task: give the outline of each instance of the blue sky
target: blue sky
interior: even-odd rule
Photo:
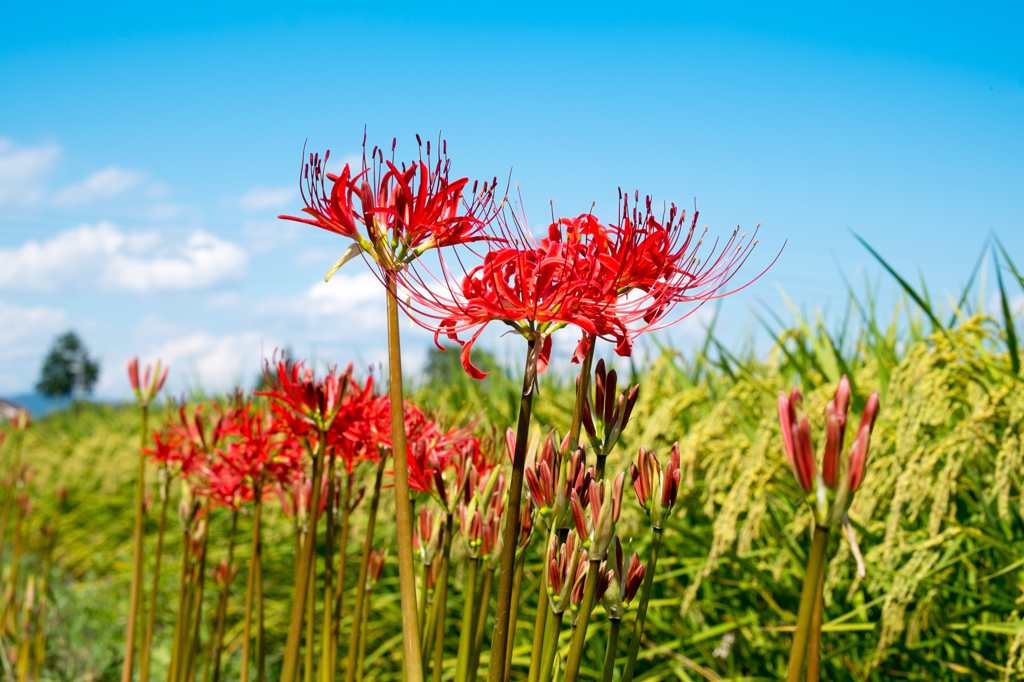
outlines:
[[[108,4],[100,8],[50,3],[5,3],[0,30],[0,394],[21,393],[33,386],[43,353],[56,334],[74,327],[105,364],[99,395],[125,396],[124,359],[133,354],[171,361],[174,390],[198,383],[211,390],[253,378],[262,353],[282,344],[320,360],[375,362],[385,358],[382,294],[361,263],[351,264],[326,286],[322,274],[347,246],[339,237],[274,219],[299,209],[297,181],[302,145],[342,157],[357,153],[365,124],[372,144],[399,137],[399,153],[415,154],[414,133],[447,138],[455,175],[514,177],[534,227],[544,228],[550,198],[561,215],[587,211],[611,218],[620,186],[701,210],[700,222],[718,234],[762,224],[752,275],[789,242],[772,271],[723,307],[725,340],[740,342],[760,301],[782,310],[781,285],[799,305],[838,316],[845,298],[839,268],[859,283],[867,273],[890,299],[893,289],[849,232],[859,232],[908,276],[921,271],[935,295],[960,290],[989,230],[1024,262],[1024,16],[1020,5],[864,5],[848,9],[809,3],[770,8],[761,4],[345,4]],[[410,329],[405,350],[411,368],[421,362],[430,336]],[[680,346],[695,337],[707,316],[699,314],[670,332]],[[508,346],[494,333],[484,343]]]

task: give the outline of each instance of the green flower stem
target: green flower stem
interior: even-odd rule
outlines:
[[[281,675],[281,682],[295,682],[298,676],[299,656],[311,572],[311,566],[314,562],[315,556],[317,528],[317,512],[319,508],[321,481],[326,449],[326,431],[321,431],[319,435],[319,445],[316,451],[312,468],[310,506],[307,537],[303,544],[301,557],[297,557],[299,563],[288,633]]]
[[[520,596],[525,564],[525,555],[521,552],[516,561],[515,574],[513,578],[513,586],[512,609],[510,620],[513,626],[508,638],[506,653],[504,677],[504,681],[507,682],[510,678],[511,667],[515,636],[515,629],[514,625],[518,620],[518,612],[520,604]]]
[[[807,668],[805,678],[806,682],[818,682],[820,675],[821,647],[821,630],[823,618],[823,596],[824,578],[827,561],[823,560],[819,571],[817,591],[809,636],[809,646],[807,662]]]
[[[632,682],[635,666],[641,642],[645,619],[655,574],[658,555],[664,529],[654,528],[649,553],[644,580],[641,591],[637,614],[629,645],[627,661],[622,675],[621,682]]]
[[[423,680],[427,679],[429,671],[427,667],[432,658],[432,648],[437,621],[438,602],[436,592],[436,583],[435,588],[428,596],[428,616],[423,641],[421,644],[421,660],[423,667]]]
[[[527,363],[525,371],[517,429],[512,473],[510,478],[508,503],[505,513],[505,524],[496,608],[495,624],[492,637],[488,677],[488,682],[504,682],[506,650],[510,627],[511,603],[515,556],[518,544],[521,521],[520,517],[526,452],[528,443],[533,394],[531,363],[535,360],[533,352],[536,342],[532,337],[528,342]]]
[[[442,675],[447,593],[450,563],[450,554],[452,539],[453,514],[447,514],[445,533],[443,544],[442,562],[436,587],[436,594],[435,598],[437,613],[435,627],[435,637],[432,676],[432,682],[441,682]]]
[[[216,627],[212,645],[213,657],[212,669],[213,673],[213,682],[220,682],[220,667],[226,619],[227,607],[230,591],[232,566],[239,511],[233,508],[227,560],[227,570],[221,592],[216,617]]]
[[[185,670],[187,674],[183,679],[190,682],[195,679],[195,671],[197,654],[200,648],[200,629],[202,621],[202,604],[205,586],[206,564],[208,543],[210,534],[208,521],[210,508],[207,498],[205,515],[207,519],[206,529],[204,533],[200,559],[197,568],[194,604],[194,610],[193,632],[190,638],[188,664]]]
[[[574,631],[563,678],[563,682],[576,682],[584,649],[586,645],[586,634],[588,629],[590,616],[594,605],[596,589],[600,567],[600,560],[591,560],[585,580],[583,596],[577,621]]]
[[[361,621],[368,570],[369,561],[380,498],[380,493],[386,459],[382,452],[378,460],[375,480],[363,543],[357,582],[357,589],[349,639],[346,674],[346,682],[354,682],[357,667],[359,625]]]
[[[618,643],[618,639],[621,620],[617,618],[615,619],[610,619],[609,630],[609,634],[603,671],[602,682],[612,682],[614,672]]]
[[[800,682],[804,666],[815,602],[817,598],[819,577],[824,562],[828,530],[819,526],[815,526],[810,549],[798,613],[797,623],[791,650],[786,680],[790,682]]]
[[[258,620],[257,625],[257,682],[265,682],[266,676],[266,655],[264,617],[264,593],[262,551],[262,541],[261,537],[257,555],[256,576],[256,596]]]
[[[547,552],[554,532],[552,528],[548,534],[548,538],[542,550],[542,559],[540,569],[540,584],[538,592],[538,601],[535,619],[532,651],[528,674],[528,682],[535,682],[539,680],[545,642],[545,633],[549,620],[552,616],[547,589]]]
[[[561,630],[564,612],[553,613],[552,622],[547,630],[546,638],[539,676],[539,682],[551,682],[552,672],[554,659],[558,648],[558,642]]]
[[[417,608],[419,633],[425,633],[427,615],[427,600],[429,589],[429,575],[431,568],[431,564],[423,564],[422,579],[419,588],[418,606]],[[422,648],[422,640],[420,644]]]
[[[248,672],[250,657],[251,629],[254,595],[256,585],[257,573],[260,569],[262,545],[261,540],[261,481],[257,480],[253,483],[254,497],[254,505],[250,554],[247,579],[242,656],[240,682],[248,682]],[[260,591],[260,602],[262,605],[262,586]],[[261,671],[263,666],[259,666],[256,670]]]
[[[339,638],[340,622],[344,600],[344,580],[347,561],[347,550],[350,528],[350,505],[352,489],[354,484],[354,472],[348,472],[345,494],[340,507],[341,515],[341,530],[339,544],[339,559],[336,586],[336,599],[331,630],[331,637],[329,675],[328,680],[332,682],[336,679],[338,642]]]
[[[188,583],[188,575],[190,559],[190,532],[187,528],[184,533],[181,568],[179,579],[178,604],[176,614],[175,626],[172,643],[171,656],[166,677],[166,682],[176,682],[179,652],[178,646],[185,606],[185,595]]]
[[[480,591],[479,604],[477,611],[477,619],[474,631],[474,637],[470,663],[468,669],[468,681],[476,682],[479,669],[480,656],[486,627],[486,622],[489,612],[489,605],[493,587],[494,570],[489,568],[485,572],[482,586]]]
[[[312,682],[315,678],[314,662],[315,656],[315,590],[316,584],[315,557],[314,553],[314,560],[309,567],[309,575],[307,583],[305,627],[305,638],[303,678],[304,682]],[[310,516],[314,519],[312,523],[317,522],[315,511],[311,510]]]
[[[596,337],[591,334],[589,347],[581,368],[569,436],[571,449],[575,450],[578,445],[582,422],[582,414],[583,406],[588,395],[591,370],[596,344]]]
[[[121,682],[131,682],[132,678],[137,635],[136,630],[139,620],[142,596],[144,549],[143,545],[145,517],[144,501],[145,497],[145,449],[148,415],[148,406],[141,405],[140,446],[138,461],[136,496],[133,558],[129,608],[124,658],[122,668]],[[13,497],[13,492],[8,497]]]
[[[404,656],[403,661],[407,671],[406,682],[422,682],[415,586],[415,570],[413,550],[413,526],[409,485],[404,412],[398,305],[393,286],[389,285],[387,289],[387,300],[390,394],[392,426],[399,575]]]
[[[464,591],[465,597],[462,612],[455,678],[455,682],[465,682],[473,639],[474,605],[477,579],[480,563],[479,557],[470,557],[468,561],[468,575]]]
[[[599,455],[596,457],[595,474],[595,480],[600,481],[604,480],[607,455]]]
[[[139,676],[140,682],[148,682],[150,674],[150,661],[152,642],[155,624],[156,607],[164,543],[169,496],[167,489],[168,485],[165,481],[162,493],[161,511],[158,524],[158,534],[154,560],[153,577],[146,628],[143,637],[143,649],[140,664]]]
[[[359,641],[359,645],[357,677],[357,682],[363,682],[365,655],[365,651],[368,634],[368,622],[372,591],[368,588],[364,597],[365,602],[362,614],[362,619],[359,628],[360,634]]]
[[[337,461],[333,447],[329,456],[328,467],[328,494],[326,508],[326,535],[324,577],[323,623],[321,633],[321,654],[319,679],[323,682],[334,682],[331,676],[331,661],[334,597],[333,590],[334,586],[333,573],[335,530],[335,498],[339,492],[336,488],[335,462]]]

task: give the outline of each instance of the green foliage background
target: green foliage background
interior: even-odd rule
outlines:
[[[640,400],[609,470],[623,470],[640,444],[667,455],[672,442],[680,441],[684,487],[663,545],[637,680],[775,680],[783,676],[797,607],[811,520],[785,459],[777,426],[776,396],[795,382],[803,387],[813,432],[822,433],[822,411],[842,373],[851,376],[856,418],[872,389],[883,397],[866,479],[850,511],[867,566],[867,579],[857,579],[848,542],[834,531],[829,543],[823,642],[823,680],[1015,679],[1023,674],[1024,624],[1020,617],[1024,576],[1024,529],[1020,506],[1024,405],[1013,319],[1007,302],[1002,320],[976,314],[965,293],[946,325],[925,294],[899,279],[908,297],[890,321],[879,319],[871,292],[851,299],[845,322],[831,332],[820,317],[762,320],[777,341],[766,357],[749,350],[733,355],[715,340],[713,326],[702,346],[684,354],[665,346],[647,346],[647,361],[633,367],[618,358],[619,371],[641,382]],[[136,455],[138,420],[136,409],[87,404],[77,412],[58,413],[31,426],[23,457],[37,472],[30,486],[36,505],[30,521],[35,529],[53,516],[55,485],[69,485],[68,511],[62,519],[48,635],[47,677],[60,680],[115,679],[119,669],[131,557],[133,461]],[[499,429],[514,423],[521,381],[519,372],[482,357],[493,373],[478,383],[462,374],[456,353],[436,353],[412,396],[454,422],[481,413]],[[286,623],[294,546],[291,523],[270,504],[265,549],[272,680]],[[397,569],[392,559],[372,597],[366,678],[400,680],[400,614],[397,603]],[[156,680],[167,663],[174,614],[180,535],[171,524],[164,565],[154,662]],[[513,669],[516,679],[526,675],[542,544],[535,541],[524,581]],[[538,432],[567,429],[573,397],[568,379],[545,377],[534,407]],[[246,543],[240,540],[241,576],[232,587],[227,678],[237,674]],[[464,570],[457,540],[449,611],[447,677],[453,675]],[[623,540],[645,557],[650,534],[630,493],[619,528]],[[581,675],[598,679],[605,648],[606,622],[598,608]],[[211,567],[225,554],[229,516],[223,511],[212,518]],[[383,496],[376,543],[393,543],[393,496],[389,489]],[[364,519],[357,514],[349,552],[348,604],[355,586],[354,563]],[[623,625],[619,669],[628,645],[632,611]],[[238,538],[247,538],[248,518],[242,518]],[[149,545],[155,537],[155,514],[150,513]],[[28,553],[26,571],[38,560]]]

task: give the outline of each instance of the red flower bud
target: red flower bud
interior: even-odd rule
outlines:
[[[851,492],[856,492],[862,484],[873,426],[880,407],[878,392],[873,392],[868,398],[853,445],[851,449],[849,465],[849,484]]]

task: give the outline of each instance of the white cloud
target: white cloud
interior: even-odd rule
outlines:
[[[113,198],[139,184],[144,178],[144,174],[138,171],[123,169],[116,166],[111,166],[94,173],[80,183],[73,184],[63,188],[54,195],[53,200],[55,204],[60,205],[74,206],[89,204],[99,200]]]
[[[242,240],[252,253],[266,253],[292,242],[298,237],[300,225],[290,221],[278,220],[271,222],[259,222],[250,220],[245,223],[242,229]]]
[[[224,391],[239,385],[249,385],[261,369],[263,358],[271,355],[276,345],[265,342],[260,333],[246,332],[222,336],[214,336],[205,332],[197,332],[162,344],[146,356],[146,362],[154,363],[157,359],[170,368],[171,384],[177,388],[200,385],[206,391]]]
[[[239,207],[245,210],[264,210],[274,208],[280,208],[286,205],[296,197],[297,192],[293,187],[275,188],[269,188],[257,186],[242,195],[238,201]]]
[[[23,307],[0,300],[0,390],[5,392],[25,390],[32,382],[34,373],[39,366],[43,353],[55,335],[67,328],[67,317],[63,311],[45,307]]]
[[[386,304],[384,288],[372,273],[364,271],[356,274],[336,273],[329,282],[319,281],[298,297],[283,299],[270,299],[260,306],[258,312],[267,317],[279,320],[287,320],[289,328],[302,327],[315,338],[323,334],[324,338],[341,337],[351,338],[379,332],[386,328]]]
[[[53,169],[61,153],[60,146],[51,143],[33,147],[19,147],[8,139],[0,137],[0,205],[9,204],[29,204],[38,202],[45,195],[45,181]]]
[[[158,290],[202,289],[225,281],[239,279],[245,275],[248,259],[244,250],[236,244],[201,231],[193,232],[184,242],[165,239],[159,232],[123,233],[112,223],[102,222],[94,226],[84,225],[60,233],[42,242],[30,241],[17,248],[0,250],[0,289],[47,292],[75,288],[144,292]]]

